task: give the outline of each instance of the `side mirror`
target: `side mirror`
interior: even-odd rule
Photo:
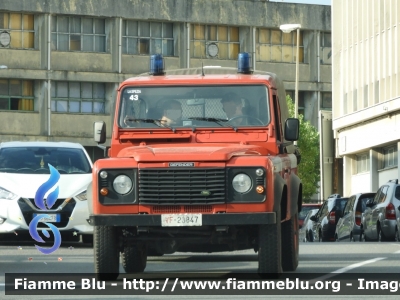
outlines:
[[[97,143],[101,144],[105,143],[106,139],[106,123],[102,121],[98,121],[94,123],[94,141]]]
[[[317,217],[314,215],[310,217],[310,220],[316,222],[317,221]]]
[[[284,134],[286,140],[289,141],[297,141],[299,138],[299,120],[295,118],[288,118],[285,123]]]

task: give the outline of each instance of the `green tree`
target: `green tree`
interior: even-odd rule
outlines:
[[[304,116],[300,113],[298,116],[300,123],[298,146],[301,156],[301,161],[298,167],[298,175],[302,181],[303,189],[303,201],[308,202],[313,194],[314,195],[319,187],[320,175],[320,162],[319,155],[320,157],[319,134],[317,129],[308,122],[304,120]],[[287,94],[286,99],[289,110],[289,116],[294,117],[295,106],[290,96]]]

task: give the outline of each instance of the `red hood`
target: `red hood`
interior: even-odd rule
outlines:
[[[205,161],[203,160],[212,161],[228,161],[232,156],[257,155],[266,155],[267,151],[261,147],[253,145],[247,145],[229,144],[217,145],[213,144],[212,146],[205,145],[187,146],[179,146],[175,145],[168,148],[164,143],[163,145],[137,146],[126,148],[120,151],[117,157],[133,157],[138,162],[142,162],[149,161],[153,162],[158,161]]]

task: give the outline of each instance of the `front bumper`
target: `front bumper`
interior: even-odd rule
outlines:
[[[397,224],[397,220],[392,220],[384,219],[383,222],[379,223],[381,224],[381,229],[385,238],[390,239],[394,239],[395,235],[395,231]]]
[[[202,214],[202,226],[231,225],[251,225],[272,224],[276,224],[276,212],[269,212],[265,213],[246,213],[212,214]],[[90,215],[89,219],[89,223],[94,226],[150,226],[161,227],[161,215],[120,215]]]
[[[64,210],[60,211],[47,211],[35,210],[27,205],[21,206],[21,199],[17,200],[10,200],[0,199],[0,217],[6,220],[0,225],[0,233],[7,233],[24,230],[29,230],[29,224],[34,213],[46,214],[63,213],[65,221],[61,224],[57,222],[51,223],[54,225],[61,231],[77,231],[78,233],[93,234],[93,227],[88,222],[88,206],[87,201],[82,201],[76,200],[72,210],[67,212],[67,215]],[[48,229],[47,225],[40,222],[38,225],[38,229]]]

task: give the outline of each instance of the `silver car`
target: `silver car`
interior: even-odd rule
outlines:
[[[377,192],[373,200],[367,202],[365,211],[363,217],[362,226],[363,224],[362,232],[362,236],[365,241],[376,240],[380,241],[391,240],[395,240],[397,233],[397,220],[400,216],[400,212],[396,209],[400,206],[400,186],[397,179],[395,180],[391,180],[380,187]]]
[[[313,226],[314,221],[310,220],[310,217],[316,214],[319,210],[320,209],[311,209],[307,214],[304,220],[303,226],[299,230],[299,240],[305,242],[313,242],[314,240],[315,232],[315,226]]]
[[[366,208],[366,203],[371,200],[375,197],[376,193],[358,193],[351,196],[348,201],[344,209],[342,216],[337,223],[335,237],[336,241],[348,240],[353,241],[361,241],[362,216]]]

